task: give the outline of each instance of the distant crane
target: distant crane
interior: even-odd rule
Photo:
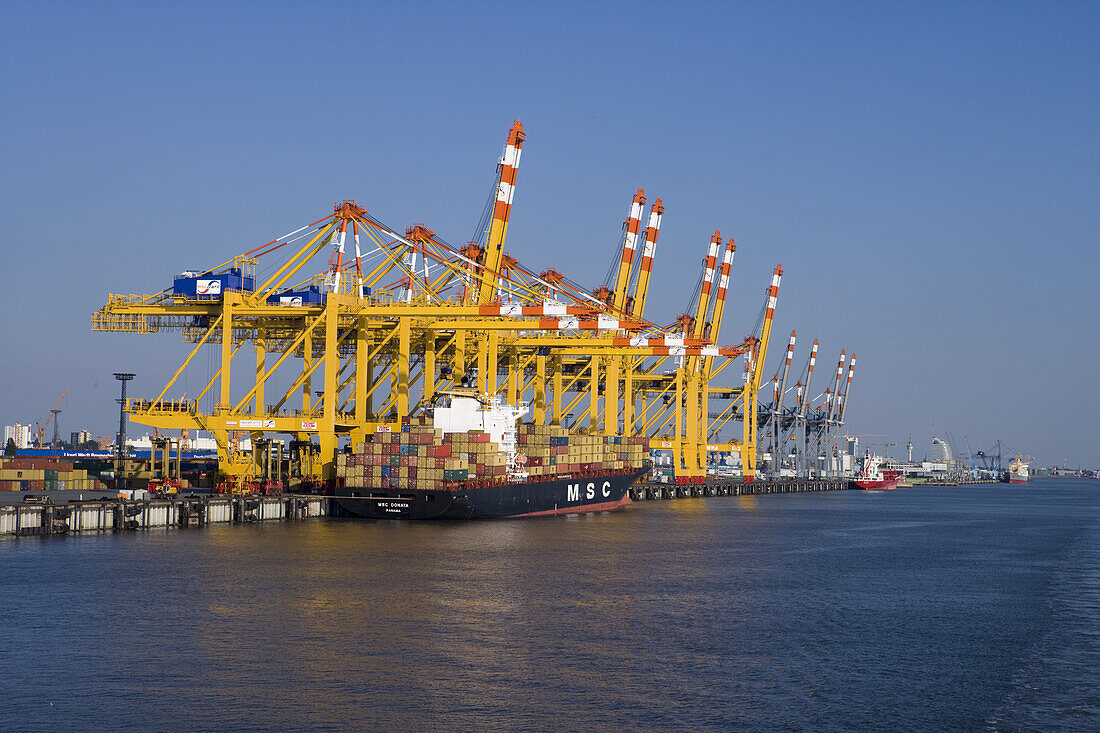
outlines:
[[[45,432],[52,420],[54,426],[54,434],[50,445],[55,447],[60,445],[61,441],[57,416],[61,413],[60,405],[63,402],[71,388],[66,388],[55,404],[50,410],[50,415],[43,421],[36,421],[36,425],[37,447],[42,449]]]
[[[888,451],[889,447],[895,447],[897,443],[884,442],[880,441],[876,442],[872,442],[868,441],[865,445],[870,446],[881,446],[884,448],[884,452],[883,456],[884,460],[888,459]],[[853,435],[847,434],[843,437],[846,439],[858,438],[882,438],[887,437],[883,434],[859,434]]]
[[[884,452],[883,457],[885,461],[889,459],[888,453],[889,447],[896,447],[897,443],[887,442],[870,442],[866,445],[873,446],[881,446],[884,448]]]

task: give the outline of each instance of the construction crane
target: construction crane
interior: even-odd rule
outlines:
[[[54,427],[53,437],[50,445],[57,448],[62,442],[60,437],[58,416],[61,412],[60,406],[66,398],[71,388],[66,388],[49,411],[49,415],[40,420],[36,421],[35,436],[36,434],[36,444],[38,448],[44,447],[43,443],[46,430],[52,422]]]
[[[512,403],[527,402],[535,423],[560,425],[572,414],[572,430],[608,435],[645,435],[653,448],[673,450],[677,480],[702,481],[710,451],[741,450],[746,481],[755,477],[757,396],[783,269],[776,266],[757,328],[739,342],[722,346],[719,339],[735,244],[729,239],[719,268],[720,233],[709,244],[693,314],[663,326],[643,318],[663,206],[659,198],[651,205],[636,274],[633,266],[645,197],[640,188],[632,200],[613,285],[598,295],[554,267],[535,272],[504,249],[525,130],[517,121],[509,131],[484,232],[460,247],[450,244],[422,222],[401,229],[390,227],[352,199],[335,203],[331,214],[204,271],[182,273],[169,288],[148,296],[113,295],[92,317],[92,330],[139,333],[179,332],[193,348],[156,397],[128,399],[125,409],[133,421],[167,431],[210,432],[217,446],[220,473],[235,489],[263,479],[258,462],[243,446],[260,444],[272,434],[288,435],[294,479],[305,485],[332,482],[341,441],[360,442],[375,431],[399,429],[402,419],[419,413],[438,392],[464,384]],[[171,400],[165,396],[204,348],[216,355],[214,370],[197,396]],[[741,406],[742,439],[713,443]],[[743,384],[716,385],[730,366],[747,361]],[[731,403],[710,421],[709,400]],[[236,382],[245,370],[232,368],[248,359],[247,383]],[[349,232],[354,244],[354,258],[347,251]],[[200,408],[209,395],[214,407]]]

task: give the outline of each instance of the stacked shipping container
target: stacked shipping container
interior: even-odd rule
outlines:
[[[368,442],[356,444],[352,453],[337,455],[338,477],[345,485],[384,489],[407,489],[462,490],[473,480],[483,485],[507,481],[508,457],[486,432],[449,433],[433,428],[429,417],[404,418],[400,432],[376,432]],[[527,471],[530,481],[549,480],[567,474],[640,469],[648,458],[647,438],[643,437],[572,435],[563,427],[525,424],[517,427],[516,445],[518,469]]]
[[[27,458],[0,458],[0,491],[84,490],[95,490],[97,482],[95,478],[89,478],[85,469],[74,469],[74,464],[70,462],[63,462],[56,458],[41,457]]]

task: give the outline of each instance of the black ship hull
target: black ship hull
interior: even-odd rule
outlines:
[[[481,519],[561,515],[615,510],[630,504],[629,487],[647,471],[642,469],[633,472],[566,476],[540,481],[532,481],[458,490],[404,489],[385,489],[349,486],[340,488],[332,499],[335,516],[377,519]]]

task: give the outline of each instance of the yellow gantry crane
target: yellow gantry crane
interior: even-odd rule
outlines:
[[[746,480],[754,476],[756,401],[781,271],[776,268],[761,329],[734,346],[717,345],[735,247],[731,238],[719,267],[720,234],[716,231],[707,252],[695,314],[661,327],[643,318],[664,206],[659,198],[650,207],[639,258],[635,257],[646,198],[640,188],[631,202],[613,287],[590,291],[553,268],[536,273],[504,250],[525,133],[518,121],[509,132],[492,197],[492,217],[484,241],[452,246],[423,224],[394,230],[351,199],[338,202],[327,216],[207,270],[182,272],[169,288],[153,295],[113,295],[92,317],[93,330],[141,333],[179,332],[193,348],[155,397],[127,401],[131,420],[164,431],[211,432],[217,444],[220,472],[232,482],[258,478],[272,461],[268,452],[242,450],[237,435],[248,435],[252,445],[269,445],[271,435],[287,435],[298,480],[320,482],[335,478],[335,456],[342,440],[361,441],[372,431],[399,429],[400,420],[425,408],[437,392],[458,385],[474,385],[481,394],[530,403],[531,419],[598,434],[647,435],[653,447],[673,450],[677,479],[696,482],[705,475],[708,450],[741,449]],[[217,367],[198,396],[170,399],[169,393],[203,350],[217,352]],[[713,398],[742,405],[742,440],[710,444],[737,410],[726,409],[712,422],[707,407]],[[711,381],[740,359],[748,360],[747,377],[739,386],[717,387]]]

